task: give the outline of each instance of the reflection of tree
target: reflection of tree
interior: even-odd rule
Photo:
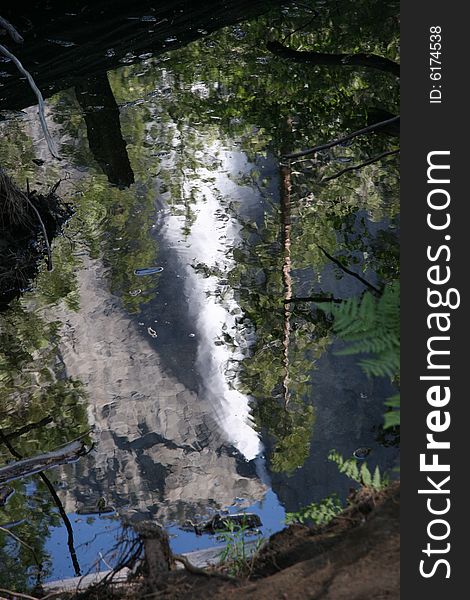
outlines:
[[[87,136],[90,149],[99,165],[107,176],[110,183],[126,188],[134,182],[134,175],[132,171],[126,149],[126,141],[122,138],[119,115],[119,110],[113,95],[106,73],[102,73],[94,77],[82,80],[75,87],[75,92],[78,102],[82,108],[87,129]]]
[[[282,269],[283,286],[284,290],[283,296],[284,304],[283,350],[284,374],[283,386],[284,394],[284,404],[286,409],[290,398],[289,387],[290,378],[289,369],[289,351],[291,327],[291,306],[289,302],[292,298],[292,278],[291,271],[292,267],[291,256],[291,229],[292,229],[290,212],[291,174],[290,165],[283,165],[281,168],[281,197],[280,199],[281,213],[282,242],[284,259]]]
[[[263,47],[275,19],[279,21],[278,13],[227,29],[164,57],[109,73],[109,87],[120,109],[119,118],[130,166],[126,162],[127,184],[132,170],[136,182],[128,189],[112,188],[92,162],[83,117],[73,93],[65,92],[51,101],[53,117],[65,137],[63,153],[82,173],[74,184],[76,214],[68,226],[69,239],[59,240],[54,249],[54,272],[40,275],[31,303],[54,304],[63,298],[70,310],[79,308],[76,268],[80,265],[76,250],[85,247],[94,258],[102,254],[109,271],[111,291],[119,296],[128,312],[139,312],[141,304],[155,297],[156,279],[136,277],[135,269],[158,264],[158,248],[150,229],[155,220],[155,199],[180,218],[187,234],[194,220],[196,202],[201,200],[200,180],[202,170],[208,182],[220,165],[216,155],[209,161],[208,150],[215,142],[236,144],[254,163],[259,155],[281,156],[286,150],[300,150],[367,125],[373,110],[397,112],[399,90],[394,77],[386,73],[338,67],[305,67],[275,58]],[[395,231],[384,228],[373,235],[367,225],[370,220],[396,223],[398,170],[396,160],[372,164],[327,183],[320,182],[342,168],[396,148],[395,137],[375,133],[293,165],[284,173],[286,194],[279,205],[269,208],[262,224],[244,223],[242,244],[232,252],[237,264],[227,277],[243,311],[256,330],[257,340],[250,354],[240,365],[241,389],[254,398],[253,413],[257,428],[266,431],[273,445],[269,459],[273,470],[291,472],[303,463],[308,454],[315,414],[305,397],[315,395],[310,376],[316,362],[331,342],[330,323],[307,305],[288,302],[293,297],[332,293],[324,288],[321,275],[328,260],[320,247],[352,268],[375,273],[381,283],[394,280],[399,269]],[[50,415],[53,422],[19,437],[14,444],[24,456],[50,449],[80,434],[86,426],[82,385],[63,374],[56,360],[58,327],[18,303],[1,316],[0,391],[0,425],[7,434]],[[357,2],[353,13],[347,0],[320,5],[314,29],[305,27],[289,37],[292,47],[333,53],[356,52],[358,47],[397,61],[398,30],[391,5],[369,0]],[[43,557],[42,543],[51,524],[59,522],[43,481],[31,486],[16,481],[16,492],[1,515],[7,521],[21,520],[28,511],[32,519],[14,529]],[[34,150],[21,122],[14,122],[0,151],[0,160],[21,171],[19,183],[38,174],[31,164]],[[0,561],[8,584],[25,585],[30,559],[24,548],[14,547],[0,533]],[[304,23],[307,10],[296,4],[281,11],[281,32],[290,33]],[[266,182],[260,174],[252,173],[250,180],[237,183],[256,186],[263,193]],[[311,289],[299,291],[299,271],[309,274]],[[287,144],[285,122],[292,119]],[[58,175],[47,166],[46,179]],[[114,126],[118,115],[113,104]],[[8,456],[0,449],[0,461]],[[15,571],[15,583],[7,577]]]
[[[257,340],[250,356],[242,362],[240,376],[242,391],[254,397],[253,414],[257,426],[268,433],[274,443],[274,449],[270,459],[272,468],[291,472],[303,463],[308,454],[314,416],[313,408],[303,401],[310,388],[310,376],[315,358],[319,357],[328,343],[328,333],[322,322],[318,325],[289,303],[288,328],[286,337],[285,262],[283,244],[278,242],[282,235],[283,222],[278,211],[272,215],[265,215],[263,224],[256,227],[257,237],[253,240],[253,231],[250,223],[244,228],[244,243],[233,252],[238,265],[230,272],[229,281],[239,292],[239,301],[245,315],[254,324]]]
[[[11,460],[11,448],[16,458],[49,451],[87,431],[87,421],[83,389],[80,383],[67,377],[58,361],[58,323],[47,322],[34,311],[28,311],[17,301],[6,311],[0,315],[0,430],[4,436],[0,442],[0,462]],[[0,512],[0,524],[17,523],[12,531],[28,544],[45,565],[47,561],[43,547],[49,527],[59,524],[59,517],[55,510],[57,498],[50,496],[54,490],[50,475],[45,482],[16,481],[11,484],[15,492]],[[31,557],[31,551],[0,531],[0,579],[4,585],[13,586],[15,590],[24,588],[29,578],[38,574]]]
[[[399,65],[393,61],[373,54],[358,53],[342,54],[337,54],[295,50],[277,41],[267,43],[267,48],[277,56],[313,66],[345,66],[364,67],[378,69],[399,76],[400,70]]]

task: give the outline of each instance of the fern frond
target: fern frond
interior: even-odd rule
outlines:
[[[377,465],[374,471],[374,474],[372,475],[365,461],[359,470],[355,459],[344,459],[341,454],[335,450],[331,450],[328,456],[328,459],[336,463],[340,472],[345,474],[351,479],[362,485],[379,490],[385,488],[389,483],[389,479],[385,474],[381,474]]]

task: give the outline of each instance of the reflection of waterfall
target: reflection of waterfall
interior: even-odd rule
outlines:
[[[250,415],[249,398],[233,388],[234,378],[230,379],[228,371],[236,372],[235,363],[245,357],[244,351],[253,339],[253,331],[245,331],[242,337],[237,332],[241,311],[234,298],[232,289],[215,275],[205,276],[193,267],[201,264],[211,272],[225,273],[233,267],[233,261],[226,255],[236,244],[239,233],[240,225],[228,216],[220,195],[222,190],[226,195],[237,192],[236,186],[230,182],[228,174],[219,172],[213,185],[204,181],[205,172],[200,174],[198,189],[202,196],[194,207],[195,218],[189,234],[184,240],[184,249],[173,242],[182,236],[183,217],[168,215],[164,235],[170,237],[175,252],[180,253],[185,265],[185,289],[188,299],[198,345],[196,366],[201,376],[202,388],[199,393],[211,404],[216,419],[228,440],[235,447],[249,460],[257,456],[261,449],[260,440],[251,423]],[[229,159],[227,153],[220,152],[218,158],[228,163]]]

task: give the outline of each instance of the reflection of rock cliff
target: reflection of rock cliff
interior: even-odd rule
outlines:
[[[212,416],[213,408],[206,398],[197,395],[162,369],[159,357],[145,333],[120,310],[117,300],[107,292],[105,275],[101,263],[86,261],[84,269],[78,274],[81,300],[80,312],[64,311],[56,317],[63,321],[61,351],[68,375],[80,379],[87,388],[89,396],[89,420],[95,431],[97,449],[86,459],[65,469],[63,475],[71,491],[66,495],[67,511],[94,505],[101,495],[109,504],[147,514],[154,514],[163,519],[183,518],[211,505],[218,507],[230,505],[237,496],[254,502],[262,498],[266,488],[255,476],[254,470],[230,444]]]

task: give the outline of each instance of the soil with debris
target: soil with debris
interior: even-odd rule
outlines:
[[[0,168],[0,311],[5,309],[12,300],[19,297],[29,286],[31,282],[37,275],[41,261],[47,258],[48,268],[52,270],[52,260],[50,254],[50,244],[72,212],[70,207],[62,202],[56,194],[57,184],[45,195],[32,191],[23,191]]]
[[[209,598],[216,600],[245,599],[274,600],[399,600],[399,509],[400,487],[397,481],[382,492],[364,488],[352,495],[349,507],[328,525],[323,527],[291,526],[271,537],[268,544],[262,549],[254,562],[250,576],[247,580],[234,579],[214,570],[208,574],[197,574],[186,571],[172,571],[156,580],[145,579],[119,587],[90,589],[79,597],[93,599],[117,598],[124,599],[150,597],[154,599],[183,600],[205,600]]]

